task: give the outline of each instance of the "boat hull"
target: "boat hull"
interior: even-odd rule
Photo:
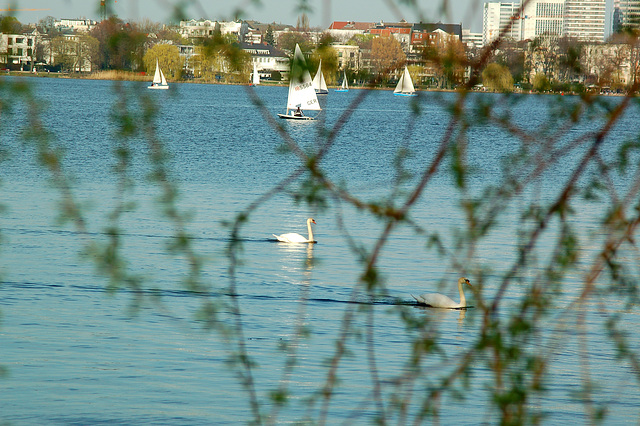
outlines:
[[[328,90],[315,89],[316,95],[324,95],[328,94]]]
[[[279,113],[278,116],[283,119],[298,120],[303,120],[301,121],[310,120],[314,120],[314,118],[313,117],[305,116],[297,116],[289,114],[283,114]]]
[[[398,92],[393,94],[395,95],[393,96],[401,96],[410,97],[417,96],[417,94],[415,93],[406,93]]]
[[[346,89],[336,89],[335,92],[347,92],[350,90]]]
[[[164,86],[160,85],[152,85],[147,87],[148,89],[163,90],[169,89],[169,87],[168,85]]]

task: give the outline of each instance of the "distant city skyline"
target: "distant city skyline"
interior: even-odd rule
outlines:
[[[411,9],[403,5],[394,10],[392,0],[351,0],[347,1],[329,0],[309,0],[305,2],[312,6],[313,10],[307,13],[311,26],[326,28],[333,21],[343,21],[348,20],[366,22],[394,22],[404,19],[410,22],[427,22],[462,23],[464,28],[477,32],[482,32],[482,6],[485,1],[475,0],[448,0],[448,13],[440,13],[441,1],[417,0],[423,16],[418,15]],[[246,11],[241,19],[251,19],[266,23],[272,22],[295,25],[300,12],[298,8],[300,0],[261,0],[262,7],[255,6],[250,0],[241,0],[237,2],[218,0],[193,0],[185,10],[187,19],[198,19],[202,18],[224,20],[232,19],[236,8],[241,7]],[[5,9],[10,7],[22,10],[13,13],[22,23],[34,23],[47,16],[52,16],[59,19],[85,18],[99,20],[99,0],[0,0],[0,8]],[[174,16],[170,6],[177,2],[170,0],[109,0],[116,15],[122,19],[137,21],[145,19],[158,22],[167,22]],[[9,13],[2,10],[3,15]]]

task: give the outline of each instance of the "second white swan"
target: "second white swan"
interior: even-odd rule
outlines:
[[[316,224],[315,220],[312,218],[308,218],[307,221],[308,234],[308,238],[296,233],[290,233],[279,235],[272,234],[277,240],[281,242],[292,243],[317,243],[314,239],[311,223]]]
[[[419,304],[437,308],[445,308],[452,309],[467,308],[466,301],[463,289],[463,284],[467,284],[470,288],[471,286],[469,279],[462,277],[458,281],[458,286],[460,297],[460,303],[456,302],[447,296],[437,293],[427,293],[417,296],[412,296]]]

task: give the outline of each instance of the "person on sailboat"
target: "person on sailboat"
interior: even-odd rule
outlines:
[[[300,107],[301,106],[298,106],[294,113],[295,116],[302,117],[303,115],[303,113]]]

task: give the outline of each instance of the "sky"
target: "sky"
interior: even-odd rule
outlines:
[[[422,12],[417,13],[412,9],[403,5],[398,8],[393,7],[393,3],[401,3],[393,0],[106,0],[111,4],[117,16],[125,20],[139,21],[145,19],[157,22],[169,22],[173,14],[172,4],[181,3],[188,5],[185,10],[188,18],[198,19],[202,18],[222,20],[229,20],[233,18],[234,10],[241,6],[245,11],[242,19],[251,19],[266,23],[272,22],[295,25],[300,12],[300,4],[303,3],[311,7],[311,11],[307,13],[312,27],[327,27],[333,21],[396,22],[403,18],[410,22],[428,22],[461,23],[463,27],[474,32],[482,32],[482,0],[414,0]],[[98,10],[99,0],[0,0],[0,12],[7,15],[6,8],[25,9],[13,13],[21,23],[34,23],[47,16],[70,19],[78,18],[101,19]],[[440,13],[444,1],[446,13]]]

